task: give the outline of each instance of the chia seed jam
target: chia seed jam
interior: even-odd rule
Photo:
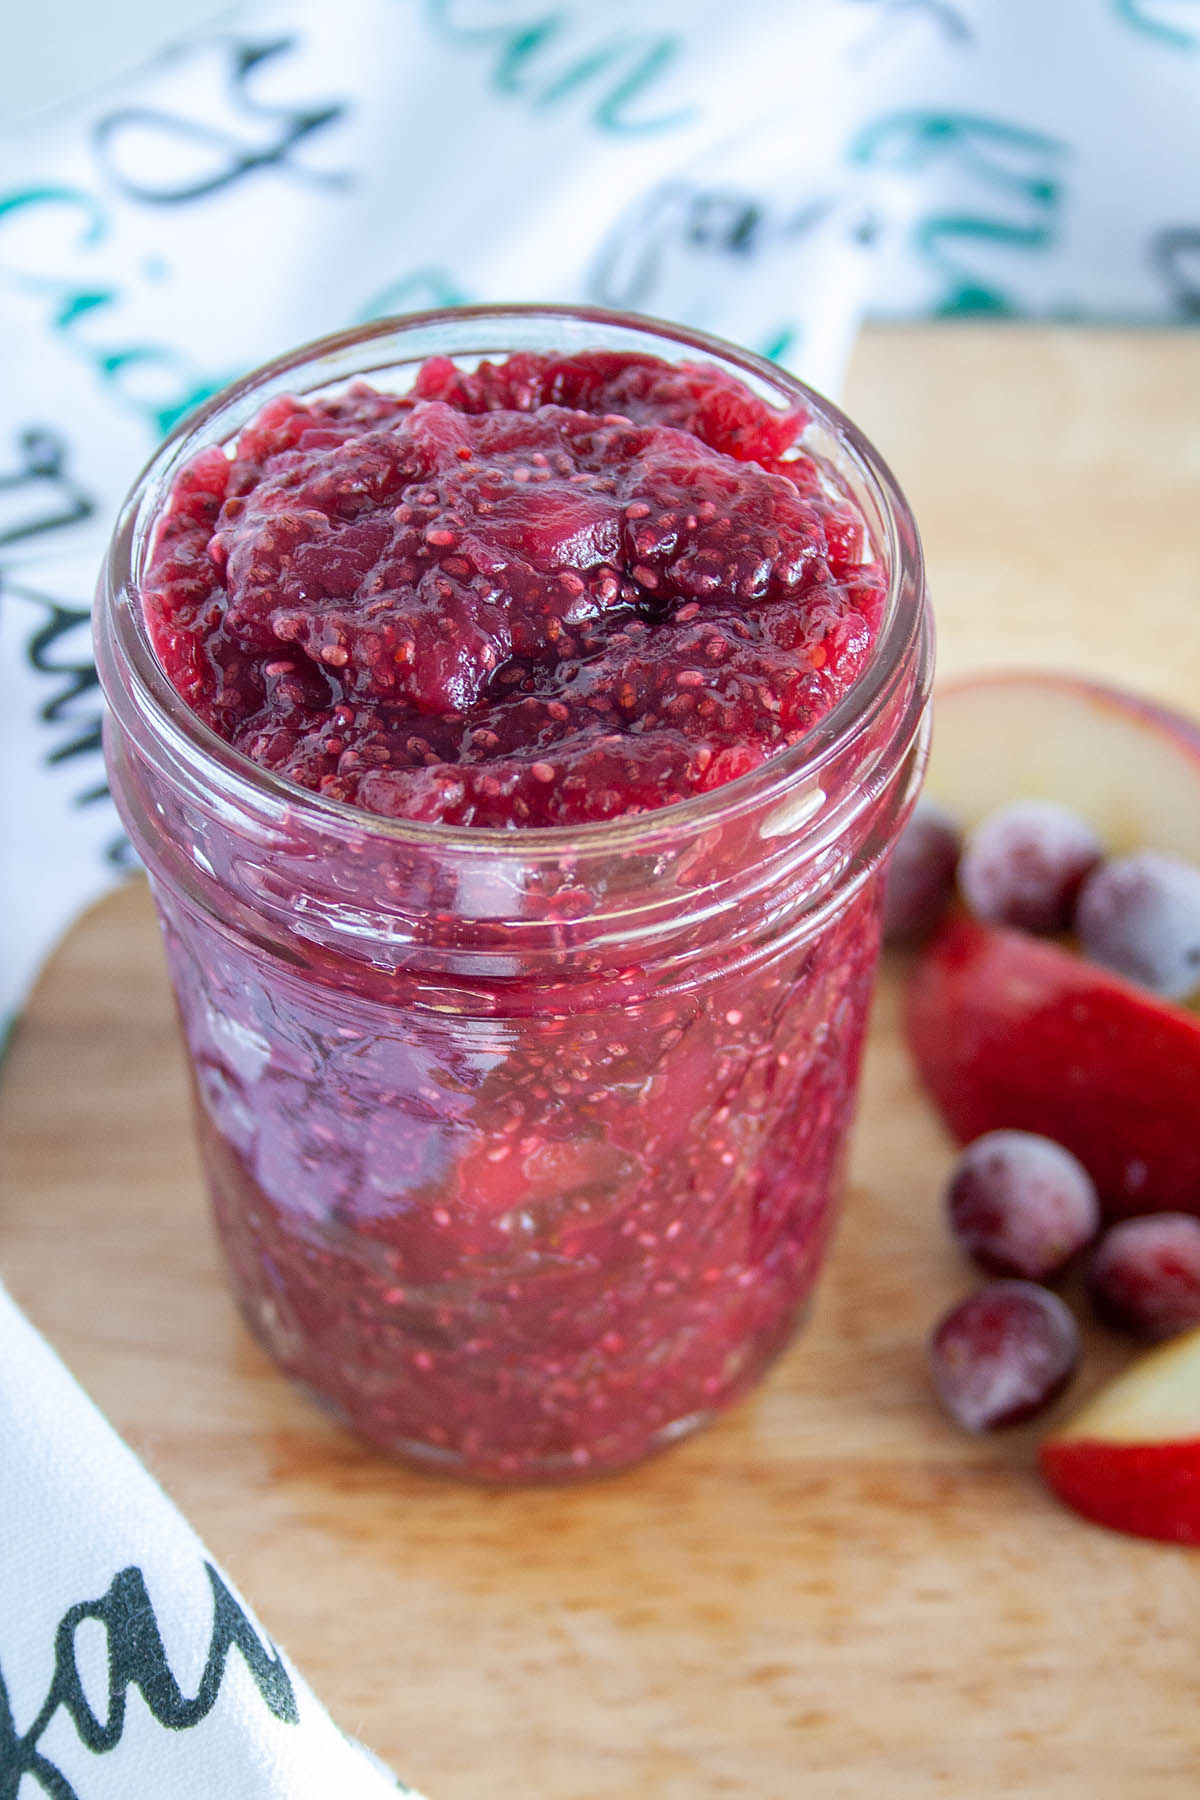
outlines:
[[[791,1336],[809,1297],[828,1235],[878,947],[877,867],[908,807],[923,746],[919,586],[900,678],[871,684],[897,580],[849,481],[810,445],[804,390],[765,397],[729,368],[695,356],[670,362],[599,319],[601,342],[483,358],[428,354],[393,385],[359,379],[307,394],[275,392],[227,436],[177,457],[148,514],[129,612],[190,750],[149,748],[145,720],[109,731],[114,788],[152,877],[191,1064],[200,1141],[220,1234],[245,1317],[279,1363],[375,1445],[420,1461],[499,1482],[617,1469],[681,1434],[747,1390]],[[803,756],[869,685],[874,711]]]
[[[308,789],[385,816],[501,829],[576,825],[657,808],[722,785],[799,738],[854,682],[876,637],[886,589],[858,516],[795,445],[805,418],[772,410],[719,369],[595,351],[568,357],[523,354],[464,374],[446,357],[425,363],[407,394],[388,394],[361,383],[333,398],[273,400],[239,437],[232,459],[220,445],[201,452],[176,478],[146,577],[145,611],[166,674],[197,715],[245,755]]]

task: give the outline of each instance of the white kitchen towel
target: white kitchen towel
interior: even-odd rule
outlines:
[[[88,617],[95,572],[122,496],[159,438],[182,414],[238,373],[298,342],[382,314],[462,301],[559,300],[632,308],[711,329],[779,359],[833,393],[860,316],[973,313],[1182,321],[1200,314],[1200,0],[1095,0],[1071,7],[1026,0],[341,0],[261,0],[163,51],[138,75],[0,137],[0,653],[7,703],[0,711],[0,1029],[65,925],[125,867],[128,852],[105,788]]]
[[[0,1798],[6,1800],[301,1800],[382,1800],[415,1793],[340,1733],[285,1655],[277,1648],[171,1502],[0,1287]]]

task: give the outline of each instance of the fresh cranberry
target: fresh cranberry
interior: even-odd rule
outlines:
[[[1099,1244],[1089,1268],[1089,1290],[1098,1315],[1110,1325],[1153,1343],[1200,1324],[1200,1217],[1176,1212],[1164,1212],[1125,1220],[1111,1227]]]
[[[1104,863],[1090,876],[1079,895],[1075,925],[1084,955],[1167,999],[1185,1000],[1200,991],[1200,868],[1162,852],[1144,851]]]
[[[941,1321],[929,1341],[929,1362],[935,1389],[946,1411],[968,1431],[983,1432],[1025,1422],[1044,1410],[1065,1389],[1078,1363],[1079,1336],[1072,1313],[1053,1292],[1025,1281],[998,1281],[983,1287],[951,1310]]]
[[[1068,929],[1081,884],[1102,857],[1104,848],[1090,826],[1070,810],[1051,801],[1021,799],[990,814],[968,835],[959,866],[959,888],[969,909],[979,920],[1048,936]]]
[[[895,845],[886,868],[884,895],[883,928],[885,941],[892,943],[916,943],[930,935],[937,925],[952,894],[961,844],[960,833],[949,816],[931,802],[920,801]]]
[[[988,1132],[965,1149],[954,1167],[946,1191],[946,1204],[952,1231],[964,1250],[988,1273],[1042,1282],[1053,1278],[1095,1237],[1100,1225],[1100,1208],[1095,1188],[1086,1170],[1072,1154],[1047,1138],[1020,1130]]]

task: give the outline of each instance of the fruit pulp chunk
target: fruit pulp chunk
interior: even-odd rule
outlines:
[[[293,968],[224,932],[161,881],[156,892],[193,1069],[197,1115],[219,1229],[246,1317],[279,1362],[377,1445],[489,1479],[527,1479],[620,1467],[743,1393],[788,1339],[808,1298],[826,1238],[878,946],[878,896],[873,882],[805,944],[766,933],[751,960],[723,945],[696,979],[663,981],[632,948],[622,968],[623,999],[573,978],[569,1005],[547,1013],[515,945],[488,1004],[441,1019],[395,971],[334,970],[306,950]],[[179,476],[158,526],[144,591],[147,620],[167,675],[205,723],[264,768],[367,813],[480,827],[566,826],[649,810],[719,787],[795,741],[854,684],[877,634],[885,587],[857,513],[795,442],[804,420],[774,412],[720,371],[595,352],[568,358],[526,355],[466,372],[443,360],[426,364],[405,396],[357,386],[332,399],[272,401],[228,453],[206,450]],[[289,877],[264,869],[277,901]]]
[[[525,354],[466,373],[444,358],[424,364],[409,394],[383,394],[361,383],[334,397],[271,400],[229,454],[217,446],[201,452],[178,476],[156,534],[142,598],[156,648],[170,680],[204,721],[249,758],[308,789],[382,815],[495,827],[571,824],[647,810],[720,786],[796,740],[854,683],[877,635],[885,587],[856,510],[795,445],[804,418],[772,409],[720,370],[594,351],[570,357]]]

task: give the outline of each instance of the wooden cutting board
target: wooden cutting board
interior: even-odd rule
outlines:
[[[1043,1797],[1047,1800],[1193,1800],[1200,1787],[1200,1552],[1140,1543],[1086,1525],[1059,1509],[1037,1481],[1031,1434],[979,1444],[956,1433],[928,1398],[920,1346],[931,1319],[971,1281],[943,1236],[936,1196],[951,1150],[914,1082],[896,1030],[899,969],[886,969],[876,1009],[843,1226],[811,1326],[757,1396],[713,1429],[631,1474],[576,1490],[492,1493],[420,1476],[371,1456],[287,1387],[244,1333],[224,1292],[191,1147],[181,1063],[146,890],[138,883],[100,905],[70,936],[43,977],[0,1079],[0,1267],[13,1292],[198,1528],[343,1724],[436,1800],[717,1800]],[[896,466],[925,529],[946,670],[1032,662],[1104,674],[1200,711],[1200,337],[949,326],[871,331],[858,351],[848,404]],[[1080,1394],[1123,1358],[1121,1346],[1093,1331]]]

